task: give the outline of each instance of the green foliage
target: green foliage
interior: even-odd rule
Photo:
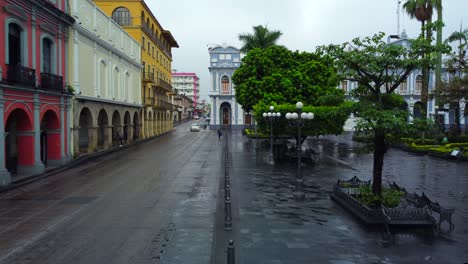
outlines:
[[[337,106],[344,102],[344,96],[342,92],[336,88],[338,81],[336,71],[333,66],[333,62],[329,57],[314,53],[291,51],[283,47],[275,46],[264,49],[255,49],[251,51],[242,59],[242,64],[235,72],[232,78],[236,88],[236,99],[242,106],[245,111],[253,109],[255,105],[262,101],[265,105],[275,104],[280,105],[302,101],[304,105],[323,106]]]
[[[358,193],[359,193],[356,197],[359,202],[364,204],[372,208],[377,208],[381,205],[384,205],[386,207],[397,207],[401,199],[405,194],[404,192],[391,188],[383,188],[381,196],[374,194],[369,186],[360,186]]]

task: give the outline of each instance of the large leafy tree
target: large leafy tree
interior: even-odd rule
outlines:
[[[274,30],[273,31],[269,30],[266,26],[258,25],[253,27],[253,34],[247,33],[243,33],[238,35],[239,40],[243,42],[243,47],[242,45],[240,52],[247,53],[251,50],[257,48],[266,48],[272,46],[277,45],[277,42],[281,36],[282,32]]]
[[[406,0],[403,7],[410,17],[414,19],[415,18],[421,22],[421,33],[420,37],[426,39],[426,45],[430,45],[433,38],[432,33],[434,26],[432,23],[432,19],[434,8],[437,12],[438,17],[436,25],[437,31],[437,36],[436,43],[438,46],[442,46],[442,30],[443,26],[442,13],[442,0]],[[421,101],[423,105],[423,111],[426,112],[427,106],[429,87],[429,72],[430,68],[426,67],[422,67],[422,82]],[[437,52],[436,80],[440,82],[442,59],[442,54]],[[431,54],[423,54],[423,56],[431,56]]]
[[[385,34],[381,33],[372,37],[358,38],[341,45],[332,45],[320,48],[336,59],[336,65],[343,78],[357,82],[359,87],[354,90],[354,96],[360,101],[356,106],[356,111],[360,121],[358,123],[358,129],[373,133],[373,142],[374,154],[372,191],[380,196],[382,185],[382,173],[384,158],[387,148],[386,134],[390,133],[394,134],[405,132],[407,115],[407,110],[401,107],[403,103],[401,96],[393,93],[414,69],[431,66],[435,61],[429,57],[420,55],[435,51],[435,47],[426,45],[419,39],[409,41],[410,47],[402,45],[389,45],[383,39]]]
[[[314,112],[316,118],[304,128],[304,135],[337,134],[341,133],[343,125],[347,118],[349,104],[345,104],[343,92],[336,88],[339,82],[333,60],[328,56],[316,53],[292,51],[280,46],[274,46],[264,49],[253,49],[243,58],[241,66],[236,70],[232,78],[236,88],[236,100],[246,112],[253,110],[260,129],[267,131],[268,127],[261,117],[262,112],[267,112],[270,105],[275,105],[275,111],[283,113],[296,111],[294,104],[298,101],[303,102],[305,106],[303,110],[307,112]],[[276,125],[278,133],[296,135],[295,128],[288,127],[286,119],[282,118]],[[297,140],[304,140],[304,137]]]

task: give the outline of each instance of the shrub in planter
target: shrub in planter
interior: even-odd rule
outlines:
[[[370,186],[363,186],[359,188],[359,193],[356,197],[358,201],[362,203],[371,208],[378,208],[381,204],[387,207],[395,207],[399,205],[400,200],[405,194],[404,192],[391,188],[383,188],[382,192],[382,196],[379,196],[373,193]]]

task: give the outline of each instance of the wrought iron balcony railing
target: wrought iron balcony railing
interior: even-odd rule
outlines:
[[[167,92],[173,92],[172,85],[169,83],[160,78],[159,78],[156,86],[161,88],[165,90]]]
[[[60,92],[64,92],[64,87],[63,78],[64,77],[48,73],[41,73],[41,83],[40,88],[44,90]]]
[[[151,72],[144,72],[143,70],[143,81],[146,82],[153,82],[155,81],[154,74]]]
[[[34,69],[29,68],[19,65],[7,65],[7,81],[12,84],[18,84],[31,87],[35,87],[36,81],[36,73]]]

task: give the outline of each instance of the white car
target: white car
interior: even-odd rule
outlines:
[[[191,125],[190,130],[192,132],[199,132],[200,130],[200,129],[198,124],[195,123]]]

